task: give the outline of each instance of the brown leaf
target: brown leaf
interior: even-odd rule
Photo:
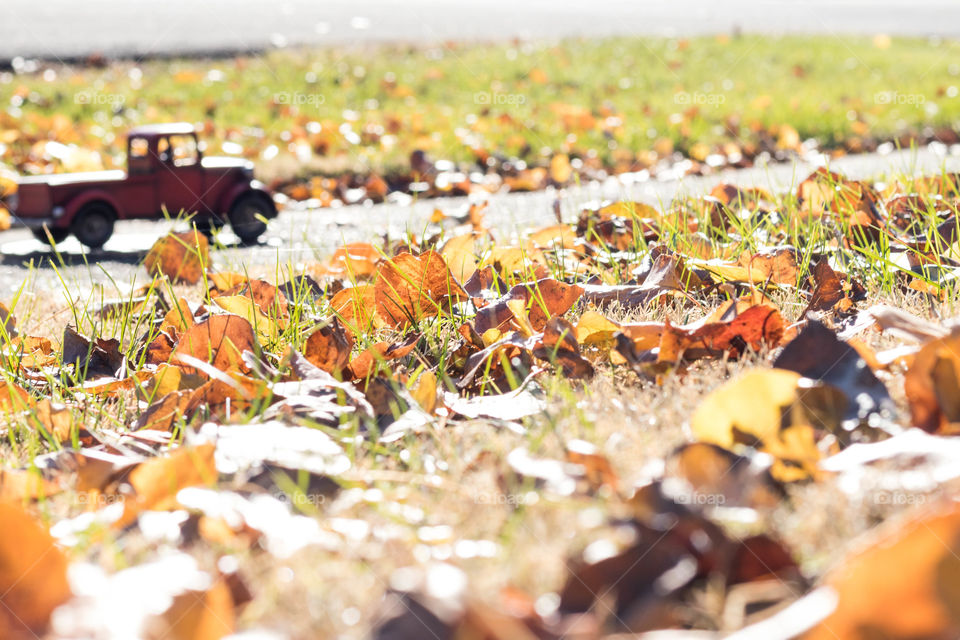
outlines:
[[[303,347],[303,355],[313,364],[323,370],[334,375],[339,375],[348,366],[353,345],[353,339],[347,336],[338,321],[334,320],[331,324],[325,324],[310,334]]]
[[[415,333],[400,343],[382,342],[373,345],[357,356],[350,364],[349,369],[352,379],[364,379],[371,375],[378,363],[404,357],[410,354],[416,346],[422,336]]]
[[[548,321],[539,344],[533,348],[532,352],[538,358],[560,365],[565,376],[572,379],[591,378],[594,373],[593,365],[581,356],[580,349],[575,336],[576,332],[571,323],[559,316],[555,316]]]
[[[453,276],[441,255],[433,251],[428,251],[418,256],[402,253],[380,265],[374,287],[377,313],[391,325],[400,328],[412,325],[424,318],[436,315],[441,311],[441,302],[447,300],[466,299],[467,294]]]
[[[749,348],[758,351],[765,347],[776,347],[784,336],[784,322],[778,310],[766,304],[756,304],[743,309],[734,301],[722,307],[719,321],[711,321],[716,313],[692,324],[677,326],[667,323],[660,340],[658,360],[662,362],[678,362],[684,355],[689,358],[726,353],[734,357],[741,355]]]
[[[104,340],[99,338],[92,341],[82,336],[68,326],[64,331],[62,349],[62,361],[64,365],[73,364],[75,375],[81,379],[99,377],[113,377],[124,365],[124,359],[119,350],[119,341],[115,339]]]
[[[32,402],[28,393],[16,383],[4,380],[0,380],[0,411],[9,412],[23,411],[31,406]]]
[[[851,429],[872,416],[891,418],[893,414],[893,402],[884,384],[875,376],[858,352],[850,345],[839,340],[834,332],[818,321],[809,320],[798,336],[789,342],[773,363],[774,368],[792,370],[807,378],[822,381],[842,391],[848,399],[847,410],[844,416],[846,427]]]
[[[834,309],[845,312],[850,310],[856,301],[866,298],[866,291],[863,286],[851,279],[842,280],[839,274],[831,268],[826,258],[823,258],[813,266],[812,275],[815,284],[810,302],[801,316],[805,316],[808,311],[828,311]]]
[[[156,637],[172,640],[218,640],[233,633],[235,626],[234,602],[229,588],[224,580],[217,580],[208,590],[188,590],[175,596],[171,605],[150,628],[152,633],[157,633]]]
[[[159,239],[150,250],[144,260],[144,264],[149,272],[167,276],[171,281],[195,284],[201,279],[205,266],[209,260],[209,243],[205,235],[195,230],[184,232],[172,232]]]
[[[353,243],[339,247],[327,262],[317,266],[317,276],[329,276],[346,278],[352,280],[373,276],[377,270],[377,265],[381,258],[380,252],[372,245],[368,243]]]
[[[743,506],[753,508],[773,508],[780,504],[784,492],[771,476],[769,465],[757,460],[758,456],[741,456],[715,444],[696,442],[679,447],[666,461],[667,472],[669,476],[683,479],[689,486],[689,495],[685,497],[689,503],[705,506]]]
[[[566,443],[566,458],[568,462],[582,466],[588,481],[596,490],[605,485],[615,492],[619,490],[620,481],[608,458],[601,453],[595,446],[588,442],[581,440],[572,440]]]
[[[478,334],[482,335],[490,329],[496,329],[502,332],[521,328],[514,321],[516,312],[509,306],[511,301],[522,301],[527,309],[528,319],[534,331],[542,331],[551,317],[565,314],[582,295],[585,290],[578,285],[561,282],[551,278],[544,278],[532,283],[515,285],[506,295],[496,302],[478,311],[473,324]]]
[[[377,312],[375,290],[373,285],[365,284],[339,290],[330,301],[331,310],[343,324],[347,332],[352,336],[365,333],[379,324],[383,324]]]
[[[170,362],[178,366],[187,374],[200,375],[204,374],[196,367],[178,362],[177,356],[183,354],[211,364],[222,371],[244,371],[247,367],[242,363],[241,354],[245,351],[256,351],[255,338],[252,326],[246,319],[232,314],[210,315],[207,320],[192,327],[182,335],[170,357]]]
[[[250,298],[268,318],[286,318],[289,314],[287,298],[277,287],[263,280],[254,279],[237,284],[214,297],[240,295]]]

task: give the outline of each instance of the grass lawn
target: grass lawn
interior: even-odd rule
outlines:
[[[899,637],[895,601],[917,597],[916,628],[948,638],[958,626],[957,613],[925,614],[950,602],[936,587],[957,554],[956,459],[950,458],[957,419],[956,334],[944,319],[956,315],[957,185],[955,176],[889,176],[872,185],[821,172],[787,195],[720,187],[712,198],[672,202],[661,211],[627,202],[581,213],[579,220],[494,238],[478,208],[466,219],[437,216],[422,236],[351,245],[312,264],[238,265],[233,273],[193,233],[170,240],[147,261],[164,275],[108,304],[113,294],[62,278],[62,291],[34,288],[30,271],[21,292],[8,301],[3,343],[4,470],[0,485],[8,528],[35,542],[22,551],[0,535],[0,552],[56,564],[21,580],[0,566],[0,584],[19,584],[13,612],[42,629],[56,604],[51,637],[98,636],[96,607],[128,609],[135,623],[143,602],[155,602],[156,628],[179,637],[220,637],[235,629],[272,628],[291,638],[376,637],[597,638],[664,628],[728,632],[754,623],[827,583],[840,594],[835,612],[789,608],[791,623],[817,625],[811,637],[854,637],[865,628]],[[911,425],[927,429],[931,449],[838,468],[832,455],[881,442]],[[879,547],[864,566],[848,561],[859,535],[884,522],[907,542]],[[36,520],[56,534],[59,548],[32,528]],[[57,585],[69,562],[75,591]],[[919,525],[897,520],[917,508]],[[838,577],[829,571],[837,562],[853,568]],[[886,589],[865,604],[861,592]],[[883,579],[904,572],[911,581]]]
[[[802,150],[806,139],[832,150],[868,151],[883,141],[956,141],[955,129],[960,118],[958,43],[938,40],[871,38],[723,36],[686,39],[640,39],[568,40],[553,44],[451,45],[435,48],[375,48],[314,51],[280,51],[232,60],[121,62],[101,68],[55,66],[0,75],[0,161],[24,173],[124,165],[123,133],[133,124],[179,120],[203,123],[210,153],[240,155],[256,160],[264,176],[381,174],[393,181],[410,175],[410,154],[419,149],[435,160],[451,160],[472,171],[510,174],[526,167],[547,167],[554,156],[565,155],[577,175],[654,169],[678,151],[706,167],[748,163],[759,153],[779,154]],[[53,140],[67,148],[43,144]]]

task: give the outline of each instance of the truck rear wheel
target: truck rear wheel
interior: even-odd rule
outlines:
[[[275,217],[276,211],[273,203],[266,194],[253,192],[240,195],[230,208],[229,216],[231,227],[235,235],[239,237],[244,243],[253,243],[266,231],[266,219]]]
[[[97,202],[84,206],[77,214],[71,226],[71,231],[82,244],[92,249],[100,249],[111,236],[113,232],[115,217],[115,213],[111,207],[105,203]]]
[[[41,227],[31,229],[33,236],[39,241],[48,244],[56,245],[62,242],[70,235],[70,229],[57,228]]]

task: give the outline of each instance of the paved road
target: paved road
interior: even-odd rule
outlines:
[[[545,38],[621,34],[688,34],[728,32],[735,28],[748,32],[782,33],[939,35],[960,37],[960,2],[952,0],[414,0],[3,0],[0,18],[0,61],[20,57],[64,58],[83,57],[95,52],[116,55],[154,56],[188,52],[255,50],[278,45],[337,45],[389,41],[432,42],[465,39]]]
[[[243,270],[244,265],[266,267],[273,274],[279,261],[281,268],[327,257],[342,242],[375,240],[386,233],[398,238],[408,231],[421,235],[435,207],[453,213],[469,204],[464,198],[416,202],[408,205],[387,204],[329,209],[284,211],[270,226],[263,246],[215,251],[212,257],[215,268]],[[741,170],[725,171],[709,177],[688,177],[680,180],[654,181],[625,185],[616,180],[555,192],[494,195],[490,200],[486,220],[503,240],[522,231],[555,223],[553,204],[559,197],[563,219],[572,221],[585,203],[607,199],[633,199],[663,206],[676,196],[704,194],[721,181],[778,191],[792,190],[815,166],[807,161]],[[131,284],[134,275],[141,284],[148,278],[139,264],[149,247],[167,228],[166,223],[121,222],[113,238],[100,253],[85,255],[78,243],[72,238],[58,247],[68,266],[56,272],[48,266],[34,270],[34,290],[40,287],[56,291],[62,289],[61,276],[76,295],[84,295],[93,283],[105,284],[108,295],[117,295],[109,281]],[[942,170],[960,171],[960,148],[951,152],[942,146],[913,152],[896,152],[885,155],[870,154],[839,159],[831,162],[830,167],[854,178],[868,179],[891,173],[936,173]],[[28,273],[25,264],[41,264],[51,254],[23,228],[0,233],[0,300],[10,299]]]

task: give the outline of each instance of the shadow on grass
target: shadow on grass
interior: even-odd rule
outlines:
[[[0,266],[33,266],[37,268],[70,267],[106,262],[133,265],[141,264],[153,243],[139,242],[140,238],[131,238],[129,243],[122,237],[115,237],[103,248],[94,250],[86,249],[77,242],[69,240],[54,248],[33,239],[19,241],[4,244],[0,250]],[[211,243],[211,251],[247,248],[261,246],[265,246],[265,242],[246,243],[239,241]],[[124,249],[125,244],[130,247]]]

